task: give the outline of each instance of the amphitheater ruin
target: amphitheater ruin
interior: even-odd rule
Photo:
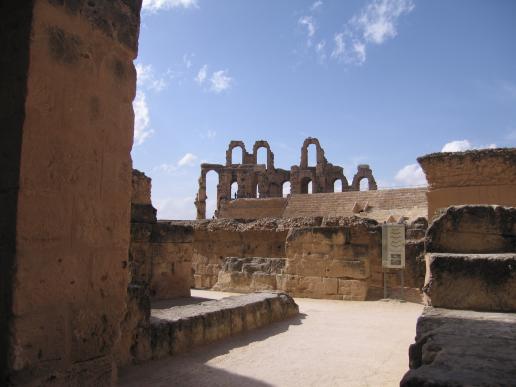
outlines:
[[[286,385],[512,386],[516,381],[516,147],[432,154],[418,158],[429,185],[422,188],[378,189],[370,166],[360,165],[350,184],[342,168],[329,163],[317,138],[307,138],[301,147],[301,162],[287,170],[276,168],[269,143],[258,140],[249,154],[242,141],[230,141],[225,164],[202,164],[196,201],[197,220],[159,220],[151,199],[151,180],[142,172],[132,169],[131,152],[134,128],[132,102],[135,96],[136,74],[133,62],[137,55],[141,0],[87,1],[39,0],[23,2],[4,1],[0,15],[2,130],[0,134],[0,346],[1,386],[203,385],[249,386]],[[213,169],[219,176],[216,218],[206,219],[206,174]],[[307,148],[312,143],[317,149],[317,165],[308,166]],[[387,370],[394,353],[401,354],[402,369]],[[257,151],[264,146],[267,152],[267,164],[257,164]],[[242,161],[231,160],[234,147],[242,147]],[[291,194],[284,198],[281,186],[290,181]],[[238,182],[237,198],[231,197],[231,184]],[[335,180],[341,182],[342,192],[333,192]],[[359,190],[362,179],[367,179],[369,190]],[[230,373],[216,362],[234,365]],[[314,380],[303,370],[317,370]],[[334,364],[329,376],[325,364]]]

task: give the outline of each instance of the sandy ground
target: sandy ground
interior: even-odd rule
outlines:
[[[357,302],[304,299],[295,299],[300,308],[300,315],[290,320],[278,323],[225,340],[198,348],[186,354],[127,368],[120,372],[120,386],[296,386],[398,386],[403,375],[408,369],[408,348],[415,336],[416,321],[422,310],[422,305],[392,301]],[[215,292],[194,290],[191,296],[203,298],[220,298],[229,294]]]

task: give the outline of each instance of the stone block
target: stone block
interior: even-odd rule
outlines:
[[[427,275],[424,290],[428,304],[438,307],[457,309],[464,309],[507,312],[516,312],[516,254],[457,254],[435,253],[426,255]]]
[[[513,386],[516,379],[516,368],[513,363],[516,356],[516,315],[512,313],[493,313],[446,309],[427,307],[417,322],[415,343],[409,348],[409,362],[410,370],[404,376],[400,383],[400,387],[433,386]]]
[[[277,288],[276,274],[272,274],[256,272],[252,276],[252,278],[250,286],[250,290],[255,291],[272,290],[276,290]]]
[[[362,301],[366,300],[368,288],[368,285],[366,281],[354,280],[338,279],[338,294],[342,295],[342,300],[358,301]]]
[[[346,278],[365,279],[370,276],[369,261],[367,259],[357,260],[332,259],[328,262],[325,270],[325,276],[329,277],[342,278]]]
[[[496,206],[471,206],[463,206],[451,207],[431,224],[426,235],[425,250],[429,253],[501,253],[516,252],[516,208]]]

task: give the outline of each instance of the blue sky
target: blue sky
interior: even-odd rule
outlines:
[[[144,0],[137,67],[138,90],[135,102],[135,142],[132,153],[134,166],[153,178],[153,202],[161,219],[189,219],[195,216],[194,201],[201,162],[225,163],[225,151],[230,140],[243,140],[250,150],[255,140],[267,139],[275,155],[276,167],[287,169],[299,162],[301,142],[308,136],[318,137],[330,163],[343,166],[349,180],[360,163],[369,163],[380,187],[424,185],[424,176],[415,161],[419,155],[444,150],[452,151],[493,146],[516,146],[516,2],[511,0],[375,0],[371,1],[203,0]],[[209,206],[212,210],[216,182],[210,173],[208,184]]]

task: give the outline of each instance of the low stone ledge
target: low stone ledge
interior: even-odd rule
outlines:
[[[151,317],[151,342],[152,352],[155,359],[187,351],[194,347],[232,336],[240,333],[267,325],[274,322],[283,320],[298,314],[300,309],[291,297],[283,293],[267,293],[263,292],[229,297],[218,300],[208,301],[193,305],[179,306],[161,310],[153,309]]]
[[[426,255],[427,275],[424,291],[427,303],[433,306],[454,309],[464,309],[507,312],[516,312],[516,254],[457,254],[435,253]]]
[[[513,363],[516,358],[516,314],[508,313],[497,313],[454,310],[426,307],[417,324],[416,342],[409,348],[410,366],[411,370],[406,373],[400,383],[400,387],[425,386],[513,386],[516,380],[516,368]]]

